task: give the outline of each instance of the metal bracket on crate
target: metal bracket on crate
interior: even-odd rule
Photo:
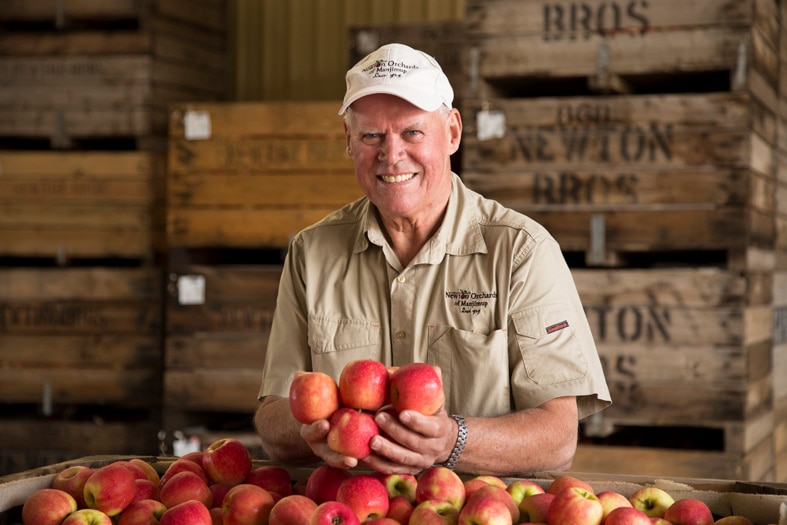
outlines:
[[[599,46],[597,54],[596,74],[588,77],[588,87],[593,91],[605,94],[609,93],[626,94],[633,92],[630,86],[623,78],[616,74],[610,73],[609,68],[610,57],[608,44],[604,40]]]
[[[736,62],[731,81],[731,87],[732,91],[736,91],[745,89],[747,81],[747,73],[748,51],[747,44],[743,42],[738,45]]]
[[[587,264],[595,266],[603,265],[606,257],[606,233],[605,216],[602,214],[595,214],[590,217],[590,248],[587,257]]]

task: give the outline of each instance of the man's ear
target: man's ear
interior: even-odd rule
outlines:
[[[454,154],[459,148],[461,140],[463,126],[460,113],[456,108],[453,108],[448,116],[450,155]]]

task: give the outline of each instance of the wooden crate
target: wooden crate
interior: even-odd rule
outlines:
[[[185,100],[221,100],[226,96],[226,73],[224,11],[224,0],[175,2],[164,0],[148,2],[115,2],[105,6],[90,2],[64,3],[50,0],[4,1],[0,6],[0,56],[0,139],[49,139],[55,147],[69,147],[80,141],[129,139],[142,148],[162,148],[167,129],[169,104]]]
[[[166,315],[166,340],[163,403],[170,411],[242,413],[250,416],[256,408],[262,368],[281,272],[281,266],[236,265],[214,266],[194,264],[170,270]]]
[[[552,232],[566,252],[584,253],[587,264],[627,266],[632,255],[671,252],[721,252],[729,267],[772,271],[774,266],[774,214],[776,115],[744,92],[568,97],[505,98],[464,102],[463,178],[470,187],[540,221]],[[500,119],[497,124],[487,124],[484,116]]]
[[[164,204],[165,156],[150,152],[68,152],[7,150],[0,153],[0,257],[48,258],[63,263],[70,259],[131,259],[151,261],[164,250]]]
[[[356,180],[351,162],[346,154],[342,120],[337,114],[340,102],[270,102],[266,103],[200,103],[177,105],[172,110],[169,135],[167,241],[170,248],[285,248],[293,234],[337,208],[362,196]]]
[[[678,78],[695,79],[747,88],[760,96],[772,99],[779,74],[778,56],[779,12],[774,0],[750,0],[731,3],[724,0],[705,0],[690,2],[671,0],[624,5],[595,0],[579,3],[564,2],[547,4],[514,0],[468,0],[466,13],[467,31],[472,53],[476,55],[475,69],[468,74],[478,79],[476,95],[483,98],[531,91],[537,89],[549,91],[557,87],[608,92],[635,92],[645,86],[658,85],[664,78],[674,83]],[[689,81],[686,86],[694,91],[696,82]]]
[[[7,405],[26,404],[51,405],[54,413],[62,407],[83,405],[110,406],[119,409],[155,409],[160,406],[162,348],[161,326],[162,312],[162,274],[155,268],[92,268],[0,268],[0,357],[0,399]]]
[[[586,433],[619,440],[614,434],[625,430],[631,437],[639,427],[652,437],[661,431],[661,438],[650,440],[660,447],[672,445],[704,451],[715,447],[713,469],[707,475],[755,480],[774,480],[774,434],[776,425],[771,392],[777,377],[771,359],[773,323],[771,303],[773,282],[771,274],[746,274],[721,268],[699,267],[656,269],[574,269],[573,273],[602,360],[613,401],[611,406],[585,423]]]

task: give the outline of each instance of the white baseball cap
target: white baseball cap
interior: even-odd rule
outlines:
[[[349,106],[358,99],[371,94],[390,94],[401,98],[426,111],[433,111],[444,105],[450,108],[453,100],[453,90],[448,79],[435,59],[427,54],[403,44],[393,43],[382,46],[359,61],[346,73],[346,93],[339,114],[344,114]]]

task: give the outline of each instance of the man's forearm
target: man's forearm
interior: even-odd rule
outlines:
[[[269,396],[261,403],[256,412],[254,419],[255,428],[261,439],[263,449],[271,460],[286,462],[309,462],[319,460],[300,436],[300,424],[293,418],[286,398]]]
[[[496,418],[467,418],[468,436],[467,443],[456,470],[497,475],[513,475],[552,470],[567,470],[571,465],[576,450],[578,426],[576,414],[576,404],[574,398],[560,398],[548,402],[540,407]]]

